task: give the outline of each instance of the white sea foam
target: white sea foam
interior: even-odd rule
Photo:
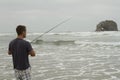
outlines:
[[[51,32],[44,34],[46,35],[67,35],[80,36],[98,36],[102,35],[107,36],[120,36],[120,32],[118,31],[106,31],[104,32],[69,32],[55,33],[51,33]],[[16,35],[16,33],[0,33],[0,36],[12,35]],[[44,33],[29,33],[26,35],[33,35],[31,36],[40,35]]]
[[[13,33],[0,33],[0,37],[5,36],[11,36],[16,34]]]
[[[33,47],[36,53],[36,57],[35,58],[31,58],[30,56],[30,62],[32,67],[33,79],[34,80],[81,80],[119,80],[120,78],[119,76],[120,72],[120,63],[119,65],[120,59],[120,53],[119,55],[120,49],[120,32],[67,32],[63,33],[48,33],[37,41],[42,41],[43,44],[35,43],[37,44],[32,44]],[[0,80],[11,80],[15,77],[10,75],[14,75],[14,73],[11,73],[12,69],[12,56],[7,56],[8,41],[9,42],[11,38],[11,36],[16,36],[13,34],[9,34],[11,35],[6,37],[6,34],[2,34],[0,37],[0,50],[1,54],[0,59],[1,60],[0,67],[1,75]],[[42,34],[43,33],[28,33],[27,41],[32,41],[33,39],[34,38]]]
[[[95,42],[83,41],[75,41],[76,44],[84,44],[95,45],[96,44],[101,45],[109,45],[120,46],[120,42]]]

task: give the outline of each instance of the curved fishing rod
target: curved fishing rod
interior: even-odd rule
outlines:
[[[62,24],[70,20],[72,18],[68,18],[70,19],[65,20],[58,24],[53,27],[39,36],[32,40],[31,43],[35,42],[37,40],[41,37],[45,35],[47,33],[58,27]]]

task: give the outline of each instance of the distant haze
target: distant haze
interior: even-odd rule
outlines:
[[[118,23],[118,28],[120,28],[120,0],[0,0],[0,33],[5,32],[15,32],[15,29],[17,25],[22,24],[27,26],[28,30],[28,32],[44,32],[62,21],[68,18],[72,17],[71,20],[63,24],[59,27],[52,31],[53,32],[59,32],[74,31],[72,32],[81,31],[93,31],[96,29],[96,25],[101,21],[106,20],[113,20]]]

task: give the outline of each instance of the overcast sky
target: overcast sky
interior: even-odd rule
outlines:
[[[101,21],[106,20],[113,20],[117,22],[119,30],[120,28],[120,0],[0,0],[0,33],[5,32],[15,32],[15,29],[18,24],[26,25],[28,29],[28,32],[44,32],[62,21],[68,18],[72,17],[71,20],[63,24],[54,30],[53,32],[57,32],[72,31],[93,31],[96,29],[96,25]]]

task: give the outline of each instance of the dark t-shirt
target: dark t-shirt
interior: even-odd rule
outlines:
[[[9,47],[9,51],[11,51],[13,59],[13,61],[14,69],[23,70],[24,70],[30,67],[29,60],[29,56],[28,58],[29,53],[32,49],[31,44],[28,42],[22,39],[18,38],[14,39],[14,40],[10,42]]]

